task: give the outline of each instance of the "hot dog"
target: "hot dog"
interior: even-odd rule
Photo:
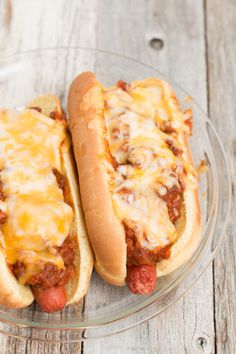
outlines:
[[[153,292],[156,286],[157,281],[156,266],[154,265],[139,265],[135,266],[131,266],[127,267],[127,272],[126,281],[127,285],[132,293],[144,295],[147,295]]]
[[[45,290],[37,292],[37,290],[34,290],[34,296],[37,302],[40,306],[43,311],[48,312],[52,312],[62,310],[65,306],[67,302],[67,297],[66,293],[65,288],[64,286],[61,286],[57,287],[50,287],[45,289]]]
[[[107,88],[98,82],[94,73],[86,72],[78,76],[71,85],[68,100],[69,122],[80,181],[82,202],[89,236],[95,255],[95,268],[102,278],[113,285],[122,286],[127,284],[132,293],[149,294],[155,289],[157,278],[173,271],[189,260],[197,246],[201,232],[201,214],[198,195],[197,175],[195,170],[188,140],[192,127],[192,118],[182,110],[176,97],[169,84],[157,78],[153,78],[127,83],[120,80],[113,86]]]
[[[70,139],[67,129],[66,119],[58,98],[50,95],[36,97],[22,112],[9,109],[0,111],[0,238],[1,242],[0,255],[0,303],[13,308],[19,308],[27,306],[35,299],[42,310],[49,312],[62,310],[66,305],[78,302],[87,292],[93,265],[93,257],[83,220],[77,179],[75,172]]]

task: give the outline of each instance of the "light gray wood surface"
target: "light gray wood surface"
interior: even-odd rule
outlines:
[[[99,48],[117,52],[139,59],[166,73],[193,95],[206,111],[209,110],[215,125],[220,133],[229,156],[235,192],[236,188],[235,160],[236,150],[235,106],[233,95],[236,85],[236,3],[231,0],[208,0],[204,1],[182,0],[93,0],[89,1],[77,0],[64,1],[60,0],[0,0],[0,17],[3,13],[3,4],[8,3],[5,19],[1,18],[0,39],[0,56],[15,52],[42,47],[76,45]],[[236,215],[233,209],[231,225],[228,229],[225,245],[216,259],[214,266],[210,266],[199,281],[181,300],[155,319],[134,328],[117,336],[81,344],[56,344],[52,345],[14,339],[0,335],[0,353],[78,353],[82,352],[87,354],[98,353],[159,353],[163,354],[174,353],[236,353],[235,339],[236,317],[236,306],[234,293],[236,288],[234,246],[234,234]],[[152,38],[158,38],[153,43],[154,48],[149,44]]]
[[[235,256],[236,244],[235,236],[236,218],[236,110],[235,99],[236,77],[236,3],[232,1],[211,0],[207,2],[206,14],[208,58],[209,86],[209,109],[211,118],[220,135],[228,156],[232,179],[233,202],[231,210],[231,221],[227,230],[226,239],[214,263],[215,308],[216,341],[216,349],[218,353],[236,353],[236,299],[235,295],[236,285],[236,278],[235,274],[236,264]]]

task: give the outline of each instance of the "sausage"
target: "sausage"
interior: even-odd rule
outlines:
[[[157,282],[156,267],[155,265],[137,265],[139,266],[135,266],[127,267],[127,274],[126,281],[127,285],[132,293],[137,294],[143,295],[147,295],[151,294],[154,290]]]
[[[64,286],[59,286],[61,287],[53,287],[45,289],[38,289],[36,288],[33,290],[36,302],[37,302],[40,307],[42,311],[49,312],[59,311],[63,309],[65,307],[67,300],[66,292]]]

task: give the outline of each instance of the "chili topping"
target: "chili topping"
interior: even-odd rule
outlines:
[[[110,152],[117,162],[115,170],[116,181],[112,196],[113,205],[117,216],[125,226],[127,249],[127,266],[134,266],[140,264],[154,264],[165,258],[169,258],[171,245],[178,237],[176,223],[181,216],[181,211],[183,207],[183,191],[191,185],[191,188],[197,188],[195,168],[186,160],[185,153],[186,148],[179,137],[181,133],[191,134],[190,117],[181,111],[179,104],[168,84],[158,79],[148,79],[143,81],[135,81],[131,85],[121,80],[117,82],[116,86],[104,89],[105,108],[104,113],[107,130],[107,138]]]
[[[73,216],[73,209],[67,201],[65,195],[69,198],[69,186],[62,170],[61,146],[67,139],[67,134],[64,122],[56,121],[38,113],[38,107],[20,112],[9,110],[0,112],[0,129],[1,133],[0,142],[1,179],[0,184],[0,225],[5,255],[8,263],[21,284],[43,284],[61,284],[66,282],[69,276],[73,274],[73,247],[67,239],[70,232]],[[53,280],[51,274],[55,274]]]

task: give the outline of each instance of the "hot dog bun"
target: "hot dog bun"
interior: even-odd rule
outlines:
[[[0,303],[9,307],[14,308],[20,308],[25,307],[29,305],[34,301],[34,297],[30,288],[20,284],[12,273],[10,269],[7,264],[3,249],[1,249],[0,256],[0,279],[1,283],[0,296]]]
[[[81,75],[72,83],[69,94],[69,105],[68,105],[70,121],[69,122],[73,140],[74,148],[81,188],[81,194],[86,223],[91,242],[96,255],[95,260],[95,267],[99,274],[108,282],[117,285],[124,285],[126,274],[126,247],[123,228],[113,210],[111,197],[110,196],[111,180],[108,162],[110,158],[110,153],[106,144],[105,135],[105,124],[102,114],[104,107],[104,103],[102,95],[102,88],[97,82],[94,74],[88,72]]]
[[[78,181],[76,177],[72,149],[70,145],[70,136],[67,134],[65,142],[61,145],[60,152],[62,163],[62,171],[68,182],[67,191],[67,201],[73,210],[73,218],[70,230],[70,237],[76,245],[76,255],[74,260],[75,276],[71,278],[65,287],[66,292],[67,304],[77,303],[84,295],[87,291],[93,266],[93,256],[83,220],[83,214],[80,201],[80,197],[78,185]],[[12,308],[19,308],[28,306],[34,300],[34,296],[29,286],[21,285],[12,272],[10,267],[7,262],[3,246],[0,255],[0,280],[2,285],[0,289],[0,303]],[[27,109],[34,110],[34,114],[39,115],[39,119],[48,119],[46,116],[54,119],[59,122],[65,122],[64,114],[59,100],[56,96],[50,95],[46,95],[38,97],[27,105]],[[4,117],[6,111],[0,111],[0,122]]]
[[[105,121],[105,113],[109,104],[113,104],[117,97],[121,96],[121,91],[117,90],[117,96],[109,95],[109,90],[113,93],[115,88],[106,89],[98,82],[94,73],[86,72],[80,75],[72,82],[69,92],[68,104],[69,116],[69,124],[72,135],[75,156],[79,173],[82,202],[88,232],[95,255],[95,266],[97,271],[103,279],[114,285],[121,286],[125,284],[127,255],[125,231],[123,226],[115,211],[112,195],[115,188],[115,167],[107,139],[108,133]],[[156,266],[158,276],[163,276],[173,271],[190,259],[198,243],[201,231],[201,216],[197,188],[187,183],[183,194],[183,200],[181,214],[181,218],[176,222],[175,227],[177,236],[171,241],[171,253],[170,258],[159,261]],[[183,115],[173,92],[168,84],[158,79],[145,79],[147,80],[132,82],[131,87],[138,88],[132,96],[139,100],[140,96],[138,89],[143,87],[154,87],[158,84],[163,91],[170,107],[174,115]],[[190,148],[188,142],[188,133],[179,130],[178,141],[182,147],[185,165],[191,165],[191,172],[185,171],[189,175],[195,173]],[[150,109],[150,103],[145,101],[143,106],[133,106],[134,110]],[[113,112],[119,117],[119,108],[122,114],[122,107],[118,104]],[[129,105],[130,97],[124,96],[125,104]]]

